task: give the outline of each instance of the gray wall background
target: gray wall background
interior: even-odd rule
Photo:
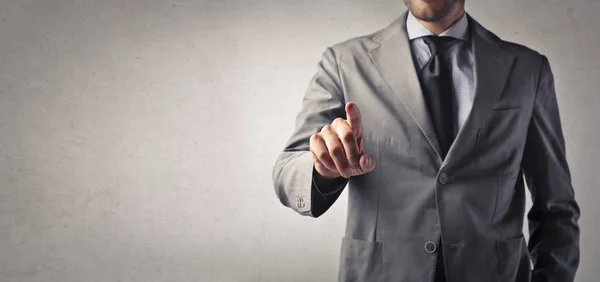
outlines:
[[[345,224],[346,199],[344,195],[328,213],[318,220],[302,217],[281,206],[275,196],[271,180],[272,164],[289,136],[306,87],[326,46],[385,27],[405,9],[401,0],[320,0],[122,1],[0,0],[0,281],[332,281],[336,280],[340,241]],[[600,1],[594,0],[468,0],[467,10],[479,21],[505,39],[522,43],[548,55],[554,70],[573,181],[582,210],[582,258],[578,282],[598,281],[600,258],[600,193],[598,187],[600,98],[598,94],[600,35]]]

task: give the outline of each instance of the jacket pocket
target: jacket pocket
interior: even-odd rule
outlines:
[[[525,242],[523,234],[520,235],[520,236],[496,242],[497,267],[498,273],[498,282],[526,282],[522,279],[522,275],[524,264],[522,261],[525,256],[523,254],[523,249]],[[528,261],[526,265],[530,265]]]
[[[344,237],[342,240],[342,244],[339,268],[339,275],[338,277],[340,282],[376,282],[381,281],[381,270],[383,262],[382,259],[382,242],[375,242],[360,240]]]
[[[521,108],[521,106],[505,105],[500,105],[502,106],[497,106],[493,108],[492,107],[492,111],[499,112],[503,111],[516,110],[520,110]]]

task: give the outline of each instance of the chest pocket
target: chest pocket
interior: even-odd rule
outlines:
[[[504,144],[507,139],[509,139],[512,134],[522,123],[522,109],[509,106],[499,108],[494,108],[487,119],[483,124],[481,130],[481,137],[482,145],[489,145]]]
[[[506,171],[511,171],[515,169],[519,166],[520,158],[526,140],[528,123],[524,108],[507,107],[503,108],[493,109],[488,118],[481,126],[477,144],[480,163],[483,166],[494,169],[499,172]]]

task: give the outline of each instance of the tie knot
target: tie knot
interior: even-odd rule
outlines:
[[[439,52],[442,52],[448,48],[452,45],[458,41],[454,38],[449,36],[424,36],[423,39],[430,49],[431,53],[432,56],[436,56]]]

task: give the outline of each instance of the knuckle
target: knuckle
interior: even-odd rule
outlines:
[[[324,160],[330,157],[329,152],[325,151],[321,151],[317,153],[316,152],[317,157],[321,160]]]
[[[335,119],[334,120],[332,123],[333,124],[340,124],[345,123],[345,120],[343,118],[339,117]]]
[[[339,145],[333,145],[335,146],[331,146],[329,149],[332,154],[332,155],[339,156],[343,151],[343,147]]]
[[[340,137],[343,141],[347,142],[350,142],[354,140],[355,139],[354,136],[353,132],[349,130],[345,130],[347,131],[343,131],[340,135]]]
[[[319,142],[319,137],[320,137],[319,133],[315,133],[313,134],[312,134],[309,140],[310,144],[312,145],[317,144],[318,140]]]

